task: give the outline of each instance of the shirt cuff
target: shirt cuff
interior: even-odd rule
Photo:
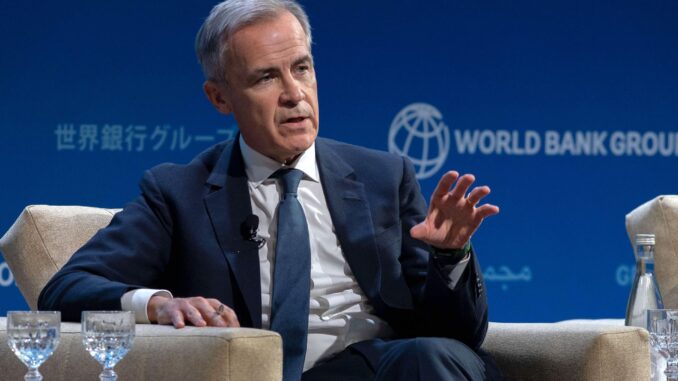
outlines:
[[[467,257],[458,262],[456,265],[443,266],[441,270],[443,274],[447,274],[448,286],[450,289],[454,289],[456,285],[460,279],[464,271],[468,265],[470,259],[470,255],[467,255]]]
[[[447,284],[450,289],[454,289],[461,278],[467,266],[473,252],[472,246],[470,242],[467,242],[462,249],[444,250],[432,247],[432,256],[440,270],[442,276],[447,279]]]
[[[173,295],[167,290],[141,288],[126,292],[121,298],[121,306],[122,310],[133,311],[135,315],[135,322],[141,324],[149,324],[150,322],[147,312],[148,304],[151,298],[156,295],[163,296],[173,299]]]

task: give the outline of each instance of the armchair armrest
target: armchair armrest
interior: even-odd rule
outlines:
[[[282,349],[280,336],[275,332],[257,329],[241,328],[202,328],[188,327],[181,329],[176,329],[170,326],[139,324],[136,328],[136,336],[132,350],[127,355],[115,368],[121,380],[223,380],[234,381],[257,380],[282,380]],[[79,323],[61,323],[61,341],[55,352],[39,369],[47,380],[76,380],[95,379],[101,371],[101,366],[84,350]],[[11,351],[7,344],[6,318],[2,317],[0,321],[0,369],[2,369],[2,379],[22,379],[27,369]]]
[[[648,332],[641,328],[623,326],[623,321],[609,320],[599,322],[592,321],[568,321],[556,323],[491,323],[483,348],[493,355],[507,380],[554,380],[629,381],[650,380],[650,353]]]

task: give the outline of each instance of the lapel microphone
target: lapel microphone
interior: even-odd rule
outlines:
[[[263,247],[266,242],[265,238],[258,236],[257,232],[259,224],[259,218],[254,214],[249,214],[246,218],[241,225],[241,234],[244,240],[254,242],[257,246],[259,248]]]

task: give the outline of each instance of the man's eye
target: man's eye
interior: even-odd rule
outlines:
[[[297,66],[296,71],[299,73],[304,73],[309,71],[310,69],[311,68],[307,65],[299,65],[301,66]]]
[[[273,79],[272,75],[268,74],[261,76],[257,81],[257,83],[264,83],[269,81]]]

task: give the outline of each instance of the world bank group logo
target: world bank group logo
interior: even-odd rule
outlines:
[[[425,103],[413,103],[402,109],[395,117],[391,124],[388,139],[388,151],[404,156],[411,160],[415,168],[417,179],[425,179],[431,177],[442,167],[446,160],[450,149],[450,130],[443,122],[441,112],[433,106]]]
[[[674,131],[652,131],[605,129],[581,130],[557,130],[547,126],[535,129],[512,128],[498,128],[494,125],[502,121],[490,122],[490,125],[463,129],[463,125],[451,130],[444,123],[440,111],[434,106],[424,103],[414,103],[405,107],[396,115],[391,124],[388,136],[388,151],[410,158],[414,165],[417,179],[425,179],[431,177],[442,167],[451,151],[457,156],[513,156],[532,157],[536,156],[553,157],[575,157],[579,156],[596,157],[661,157],[673,159],[678,156],[678,129]]]

